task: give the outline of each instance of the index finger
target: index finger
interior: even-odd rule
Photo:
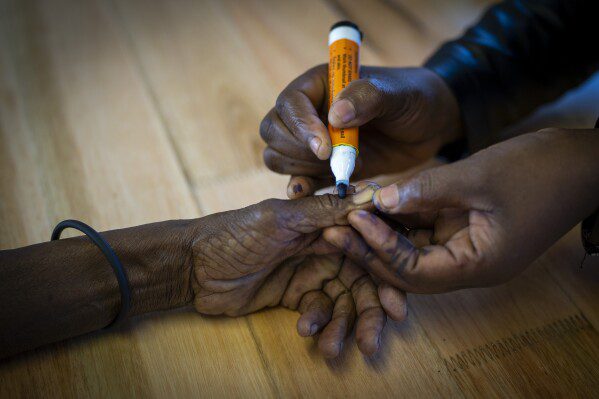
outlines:
[[[290,83],[277,98],[275,107],[279,116],[291,133],[314,152],[317,157],[322,160],[329,159],[331,152],[331,143],[327,128],[319,116],[318,109],[322,108],[327,98],[327,76],[328,70],[326,65],[320,65],[311,69]]]

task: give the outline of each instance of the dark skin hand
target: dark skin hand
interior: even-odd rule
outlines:
[[[343,201],[336,196],[329,195],[306,198],[295,201],[269,200],[236,212],[218,214],[202,219],[202,233],[197,235],[192,246],[194,265],[192,285],[195,296],[194,304],[199,313],[238,316],[281,304],[293,310],[298,309],[302,315],[298,321],[298,332],[303,336],[310,336],[322,330],[319,340],[319,348],[326,357],[336,357],[340,352],[345,336],[350,332],[357,312],[358,317],[356,334],[359,347],[367,356],[373,354],[380,347],[380,336],[386,320],[384,309],[396,320],[402,320],[406,313],[405,294],[388,285],[384,285],[379,289],[381,301],[371,277],[337,253],[336,249],[321,238],[321,230],[325,227],[347,223],[346,216],[351,210],[371,208],[371,199],[376,186],[369,185],[348,200]]]
[[[598,208],[599,200],[599,130],[578,130],[546,129],[538,132],[524,135],[490,147],[462,161],[425,171],[376,192],[374,202],[380,211],[393,216],[411,228],[407,236],[397,233],[378,217],[365,210],[354,211],[347,217],[352,227],[331,227],[324,232],[325,239],[340,249],[352,260],[380,279],[409,292],[432,293],[449,291],[469,287],[496,285],[507,281],[519,273],[580,221]]]
[[[336,98],[327,114],[328,94],[327,65],[320,65],[309,70],[289,84],[278,97],[275,106],[264,118],[260,127],[261,136],[268,146],[264,152],[265,163],[272,170],[279,173],[292,175],[287,191],[289,198],[296,198],[312,194],[316,189],[333,184],[328,161],[332,150],[330,138],[326,126],[327,122],[336,127],[360,126],[360,153],[354,174],[355,179],[402,171],[426,161],[436,154],[443,144],[453,141],[462,135],[457,102],[444,81],[430,70],[423,68],[399,68],[361,67],[361,79],[350,83]]]
[[[343,201],[332,195],[312,197],[294,201],[268,200],[243,209],[211,215],[197,220],[169,221],[102,233],[124,265],[132,290],[132,315],[184,306],[193,303],[198,311],[205,314],[242,315],[281,303],[302,313],[297,329],[304,337],[320,331],[319,346],[324,354],[331,357],[339,355],[345,335],[351,330],[353,321],[357,317],[357,338],[360,349],[369,355],[380,346],[380,335],[385,323],[385,311],[398,320],[405,316],[405,295],[388,284],[379,289],[379,301],[371,278],[340,254],[332,255],[337,250],[321,238],[322,228],[347,224],[347,214],[354,210],[372,208],[371,198],[375,188],[371,187]],[[116,279],[102,254],[87,238],[79,237],[0,252],[0,323],[0,358],[102,328],[114,319],[120,307],[120,298]]]

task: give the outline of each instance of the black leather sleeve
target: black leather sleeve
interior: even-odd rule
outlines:
[[[540,105],[556,98],[567,90],[586,80],[599,67],[599,0],[565,0],[505,1],[488,9],[479,21],[459,38],[444,44],[424,65],[443,77],[454,93],[459,104],[470,150],[475,151],[499,141],[498,133],[501,129],[525,116]]]

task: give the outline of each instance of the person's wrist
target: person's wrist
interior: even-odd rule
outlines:
[[[163,222],[149,224],[121,230],[106,232],[107,237],[125,268],[130,285],[132,302],[131,315],[137,315],[154,311],[170,309],[188,305],[192,299],[191,284],[190,280],[193,267],[191,244],[193,238],[194,220],[172,220]]]
[[[532,134],[540,139],[548,141],[550,146],[558,151],[561,159],[569,156],[578,169],[569,171],[569,174],[577,173],[581,176],[577,180],[581,188],[591,189],[589,190],[596,194],[595,198],[599,203],[599,190],[595,189],[599,186],[599,174],[595,172],[599,169],[599,157],[596,156],[599,149],[599,129],[574,129],[552,128],[545,128]],[[556,162],[562,160],[556,158]]]

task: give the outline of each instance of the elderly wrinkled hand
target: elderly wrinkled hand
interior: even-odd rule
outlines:
[[[322,228],[347,224],[347,214],[355,210],[372,208],[371,200],[376,186],[366,185],[363,190],[343,200],[333,195],[316,196],[291,201],[270,200],[239,210],[212,215],[202,219],[192,244],[193,273],[192,283],[195,309],[204,314],[242,315],[281,304],[302,313],[297,328],[301,336],[310,336],[320,331],[319,346],[325,356],[334,357],[340,353],[345,336],[350,332],[357,316],[357,344],[365,354],[373,354],[380,347],[380,337],[386,318],[383,308],[394,318],[400,320],[405,316],[405,295],[394,287],[383,285],[377,289],[369,275],[339,254],[338,250],[322,239]]]
[[[403,292],[385,283],[381,283],[377,286],[370,275],[344,255],[335,254],[326,256],[309,256],[299,265],[281,300],[282,305],[293,310],[297,310],[302,314],[297,323],[297,328],[300,335],[305,337],[314,335],[318,332],[323,331],[318,338],[318,348],[327,357],[335,357],[341,353],[345,337],[352,331],[352,326],[356,323],[356,341],[361,352],[370,357],[380,349],[382,332],[386,322],[387,315],[397,321],[401,321],[406,317],[407,311],[406,298]]]

